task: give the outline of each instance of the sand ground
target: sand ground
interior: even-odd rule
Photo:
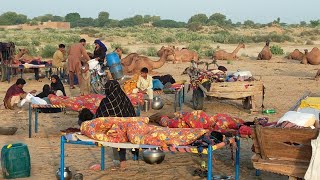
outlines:
[[[263,45],[259,46],[252,44],[248,44],[245,50],[241,50],[239,55],[244,54],[249,55],[246,57],[242,57],[242,60],[229,62],[225,61],[218,61],[218,65],[223,65],[231,71],[242,70],[250,70],[255,77],[261,78],[266,88],[266,92],[264,104],[266,108],[275,108],[277,113],[273,115],[269,115],[271,121],[275,121],[280,117],[307,91],[318,92],[319,82],[312,80],[319,66],[303,65],[296,61],[291,60],[287,60],[281,57],[275,57],[270,61],[255,61],[252,57],[257,55]],[[39,114],[39,133],[33,134],[32,138],[28,139],[28,116],[27,107],[22,107],[24,108],[11,111],[10,110],[0,109],[1,119],[1,126],[15,126],[19,128],[16,134],[12,136],[0,136],[0,146],[10,143],[22,142],[27,144],[30,150],[32,170],[31,177],[25,179],[55,179],[55,172],[59,166],[60,144],[60,130],[72,127],[78,127],[77,122],[77,113],[69,111],[65,114],[61,113],[55,114]],[[150,165],[141,160],[137,162],[132,160],[131,156],[128,152],[128,168],[125,172],[107,170],[98,172],[89,170],[90,165],[95,164],[100,162],[100,149],[96,147],[91,147],[75,145],[66,145],[66,166],[69,166],[74,173],[78,172],[83,174],[85,180],[98,179],[200,179],[199,177],[195,177],[191,174],[194,169],[199,167],[202,158],[195,154],[183,153],[167,153],[164,162],[158,165]],[[214,100],[205,102],[204,110],[209,114],[222,113],[227,113],[242,118],[247,121],[252,121],[255,116],[264,116],[261,114],[252,114],[242,109],[240,101],[232,101],[228,100],[220,101]],[[287,179],[287,177],[265,172],[259,177],[255,177],[255,172],[250,159],[252,155],[251,148],[252,143],[251,139],[242,139],[241,144],[241,179],[245,180],[252,179]],[[229,149],[225,148],[214,152],[214,174],[234,175],[234,167],[232,163]],[[188,80],[188,76],[180,76],[181,73],[190,63],[180,64],[173,64],[170,62],[165,64],[162,68],[158,69],[159,74],[172,74],[176,80]],[[45,83],[50,81],[44,78],[43,82],[37,82],[34,80],[28,80],[25,89],[27,91],[35,89],[40,91]],[[160,111],[167,112],[173,112],[173,95],[164,95],[162,97],[167,105]],[[1,105],[7,88],[11,85],[6,82],[0,82],[0,103]],[[192,111],[190,102],[191,94],[190,92],[186,94],[186,100],[183,106],[183,111]],[[106,156],[107,164],[107,169],[112,163],[112,151],[108,147]],[[300,46],[288,45],[282,47],[287,50],[298,48],[310,48],[305,46]],[[78,88],[71,92],[66,85],[67,94],[75,95],[80,92]],[[237,45],[224,45],[224,49],[230,51],[234,49]],[[157,112],[153,110],[147,113],[142,113],[142,116],[147,116]],[[32,77],[32,74],[25,74],[25,77]]]

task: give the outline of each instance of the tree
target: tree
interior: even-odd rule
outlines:
[[[205,25],[207,23],[208,19],[207,15],[205,14],[195,14],[197,15],[193,15],[188,21],[188,24],[195,22],[197,22],[203,25]]]
[[[109,19],[105,25],[106,27],[110,28],[119,27],[119,21],[117,20]]]
[[[75,25],[78,27],[81,27],[94,26],[95,22],[94,24],[94,19],[92,18],[80,18],[76,23]]]
[[[244,26],[249,27],[254,27],[255,25],[254,21],[250,20],[246,20],[245,22],[244,20],[244,24],[243,22]]]
[[[104,11],[103,11],[99,13],[97,21],[97,25],[98,27],[102,27],[105,26],[106,22],[107,23],[109,19],[109,13]]]
[[[218,25],[225,25],[226,23],[226,16],[220,13],[215,13],[211,15],[208,20],[209,24]]]
[[[65,21],[64,20],[64,18],[60,16],[53,16],[52,19],[52,21],[57,22]]]
[[[75,27],[77,23],[78,19],[79,21],[81,17],[79,13],[68,13],[65,17],[65,21],[68,22],[70,22],[71,27]]]
[[[306,26],[308,24],[304,21],[301,21],[300,24],[300,26]]]
[[[28,21],[27,16],[22,14],[18,14],[14,12],[5,12],[7,13],[3,13],[0,17],[0,25],[10,25],[23,24],[27,22]]]
[[[312,27],[316,27],[320,25],[320,20],[312,20],[311,19],[310,24]]]
[[[173,28],[182,28],[186,26],[186,23],[182,22],[177,22],[173,20],[160,20],[153,22],[152,26],[153,25],[155,27]]]

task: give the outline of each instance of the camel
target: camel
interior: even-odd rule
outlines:
[[[235,50],[231,53],[229,53],[223,50],[219,50],[215,52],[214,53],[212,58],[215,60],[236,60],[238,59],[237,54],[241,48],[245,48],[245,45],[242,43],[240,43]]]
[[[301,63],[302,64],[308,64],[307,56],[308,52],[308,50],[307,49],[304,50],[305,54],[304,52],[303,57]]]
[[[119,47],[118,47],[113,51],[117,53],[120,59],[121,59],[123,52],[121,48]]]
[[[168,57],[168,56],[173,55],[174,57],[174,50],[170,49],[165,49],[162,54],[159,60],[158,61],[154,61],[144,56],[135,56],[133,59],[132,63],[128,66],[124,66],[124,72],[127,73],[139,73],[142,68],[144,67],[148,68],[149,71],[160,68],[161,67],[164,65]]]
[[[320,69],[319,69],[316,74],[315,79],[317,82],[319,80],[320,76]]]
[[[122,55],[122,50],[121,48],[117,48],[113,51],[118,54],[118,55],[121,60],[121,64],[124,66],[129,66],[132,62],[134,57],[139,56],[139,54],[135,53],[131,53],[125,57],[126,58],[121,59]]]
[[[270,60],[272,58],[272,54],[270,49],[269,46],[269,41],[266,41],[266,44],[262,50],[259,54],[257,58],[257,60]]]
[[[296,49],[286,57],[289,59],[290,59],[302,61],[303,57],[304,57],[304,53],[303,53],[297,49]]]
[[[308,53],[307,49],[306,51],[305,49],[305,55],[302,61],[303,64],[308,64],[308,63],[312,65],[319,65],[320,63],[320,50],[316,47],[315,47]]]
[[[180,50],[174,46],[164,47],[163,45],[160,50],[157,53],[157,54],[160,58],[162,54],[165,49],[170,49],[174,50],[175,56],[169,56],[167,60],[169,61],[173,61],[173,63],[176,63],[177,61],[181,63],[182,62],[191,62],[193,60],[197,62],[199,60],[199,56],[198,56],[197,52],[196,52],[192,50],[186,49],[188,48],[183,48]]]

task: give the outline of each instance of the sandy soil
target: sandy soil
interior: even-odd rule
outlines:
[[[275,57],[270,61],[258,61],[252,60],[251,56],[256,56],[264,44],[259,45],[249,44],[245,50],[241,50],[240,54],[245,53],[250,57],[242,57],[243,60],[230,62],[224,61],[218,61],[218,65],[223,65],[231,71],[235,71],[239,69],[251,71],[255,76],[261,78],[266,88],[266,94],[264,104],[266,108],[275,108],[277,113],[269,116],[272,121],[275,121],[285,113],[296,101],[306,91],[318,92],[319,83],[313,80],[316,70],[319,66],[303,65],[296,61],[286,60],[281,57]],[[61,113],[55,114],[39,114],[39,134],[33,134],[33,138],[28,139],[28,119],[27,106],[22,109],[12,111],[0,109],[2,117],[1,122],[1,126],[16,126],[19,128],[16,134],[12,136],[0,136],[0,146],[10,143],[22,142],[27,144],[30,150],[32,167],[32,175],[29,179],[55,179],[55,172],[59,165],[60,143],[59,145],[60,130],[72,127],[78,127],[77,122],[77,113],[68,111],[66,114]],[[102,172],[89,170],[90,165],[100,162],[100,148],[74,145],[66,145],[66,166],[70,166],[74,174],[78,172],[83,174],[85,179],[179,179],[201,179],[198,177],[193,177],[191,173],[194,169],[199,167],[202,158],[195,154],[181,153],[167,153],[165,161],[161,164],[157,165],[149,165],[141,160],[137,162],[132,161],[131,154],[128,153],[128,169],[122,172],[107,170]],[[264,116],[260,114],[252,114],[242,109],[240,101],[214,101],[206,101],[204,109],[208,114],[223,113],[227,113],[244,119],[251,122],[255,116]],[[255,177],[255,172],[250,159],[252,155],[251,149],[252,141],[249,139],[243,139],[241,146],[241,179],[247,180],[250,179],[286,179],[287,177],[264,172],[260,177]],[[214,163],[214,174],[234,175],[234,167],[230,158],[230,150],[225,148],[214,152],[214,156],[216,160]],[[181,72],[190,64],[178,64],[166,63],[163,67],[157,70],[160,74],[172,74],[176,80],[188,80],[188,76],[180,76]],[[45,83],[50,83],[46,79],[41,82],[37,82],[34,80],[28,80],[25,89],[27,91],[34,89],[40,91]],[[167,105],[160,111],[167,112],[173,112],[173,95],[166,95],[162,97]],[[6,82],[0,82],[0,102],[2,103],[7,88],[11,85]],[[192,111],[190,101],[191,95],[190,91],[186,97],[185,103],[183,107],[183,111]],[[107,168],[112,164],[112,152],[108,147],[107,152]],[[290,50],[296,48],[304,49],[304,46],[287,45],[282,47],[286,50]],[[224,45],[220,47],[231,51],[237,46],[235,45]],[[67,94],[75,95],[79,93],[79,89],[75,89],[71,93],[66,85]],[[146,116],[157,112],[153,110],[147,113],[141,113]],[[32,77],[32,74],[25,74],[25,77]]]

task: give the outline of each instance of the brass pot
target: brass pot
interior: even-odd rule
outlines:
[[[144,150],[142,154],[143,158],[144,161],[149,164],[159,164],[163,162],[161,161],[163,161],[165,157],[165,153],[163,151],[159,150]]]

